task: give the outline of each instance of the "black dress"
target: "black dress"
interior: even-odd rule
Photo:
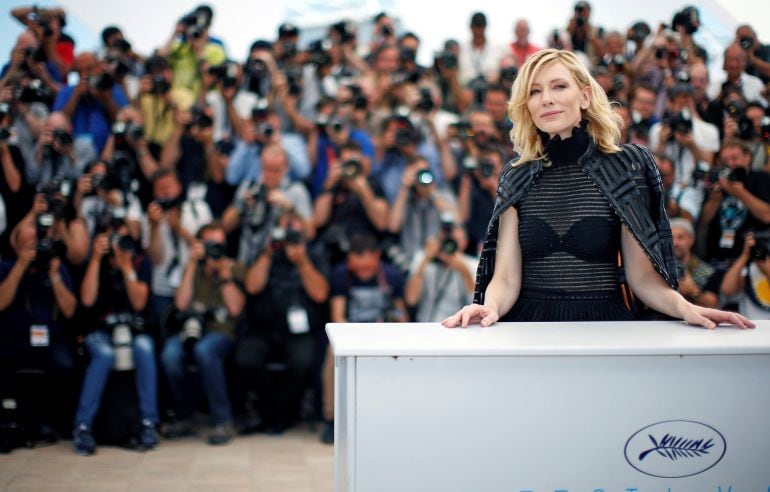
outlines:
[[[511,311],[503,317],[502,321],[592,321],[629,320],[633,317],[623,302],[620,292],[618,257],[620,246],[621,222],[602,193],[584,171],[578,160],[588,149],[589,137],[582,126],[574,131],[572,137],[562,141],[558,136],[546,142],[546,152],[551,163],[542,173],[523,198],[515,205],[519,218],[519,239],[522,255],[522,283],[520,296]]]

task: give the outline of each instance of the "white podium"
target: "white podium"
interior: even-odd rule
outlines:
[[[328,324],[327,329],[336,358],[335,491],[459,491],[562,492],[659,491],[770,492],[770,320],[749,331],[727,328],[710,331],[675,322],[577,323],[501,323],[488,328],[447,329],[437,324]]]

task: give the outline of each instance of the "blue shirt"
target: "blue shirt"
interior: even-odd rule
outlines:
[[[262,143],[248,143],[238,138],[227,166],[225,178],[229,185],[238,185],[244,181],[257,180],[261,175],[261,157]],[[291,133],[281,134],[281,144],[288,154],[289,166],[289,176],[292,181],[301,181],[308,177],[311,171],[311,166],[306,143],[300,135]]]
[[[328,175],[329,159],[329,152],[332,151],[334,155],[338,155],[339,151],[338,147],[325,135],[320,135],[318,141],[317,150],[317,160],[316,165],[313,170],[311,181],[311,193],[314,198],[318,196]],[[370,159],[374,159],[375,153],[374,146],[368,134],[364,130],[355,129],[350,132],[349,140],[359,145],[363,154]]]
[[[402,178],[403,172],[406,166],[406,158],[398,152],[388,151],[380,162],[375,165],[372,171],[372,175],[378,179],[384,191],[385,197],[391,205],[394,201],[402,184]],[[418,147],[418,154],[422,156],[429,164],[431,170],[436,178],[436,182],[439,187],[443,187],[445,183],[441,169],[439,152],[435,147],[423,141]]]
[[[82,96],[72,117],[73,137],[89,136],[92,141],[94,149],[97,154],[101,153],[112,130],[111,122],[103,105],[100,101]],[[66,86],[59,92],[53,106],[53,111],[61,111],[73,95],[74,86]],[[112,89],[112,99],[119,109],[128,105],[128,99],[120,85],[115,85]]]

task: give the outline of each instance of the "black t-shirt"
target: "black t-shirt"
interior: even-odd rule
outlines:
[[[760,45],[755,51],[755,55],[762,61],[770,63],[770,45]],[[770,81],[770,77],[769,77],[761,72],[754,66],[750,63],[748,63],[745,72],[751,75],[755,76],[759,78],[766,84]]]
[[[93,320],[97,323],[94,327],[99,328],[105,317],[111,314],[131,313],[145,315],[146,309],[138,313],[131,306],[122,272],[110,265],[110,259],[106,256],[102,261],[99,274],[99,284],[98,295],[95,303],[89,310]],[[150,260],[142,256],[135,256],[133,262],[138,280],[151,286],[152,272]]]
[[[19,284],[15,297],[9,307],[4,310],[0,311],[0,329],[3,335],[0,345],[0,356],[13,354],[16,350],[24,350],[31,347],[30,338],[30,325],[43,325],[48,327],[50,337],[52,341],[61,335],[61,318],[57,308],[51,284],[48,275],[48,269],[30,267]],[[4,281],[17,261],[15,260],[0,262],[0,282]],[[68,269],[62,264],[59,271],[63,282],[69,290],[73,292],[73,283]]]
[[[403,297],[404,279],[400,271],[392,265],[382,264],[377,274],[371,279],[363,281],[353,275],[344,263],[336,267],[330,279],[330,298],[341,296],[346,297],[346,318],[348,322],[381,322],[386,320],[395,299]]]
[[[10,245],[9,240],[10,234],[13,229],[29,211],[32,206],[34,194],[34,190],[26,183],[25,174],[25,166],[24,159],[19,148],[13,144],[8,146],[14,168],[18,171],[21,176],[22,183],[20,189],[16,192],[11,192],[4,172],[0,171],[0,195],[5,203],[6,222],[7,224],[6,230],[0,237],[0,258],[8,258],[15,255]]]
[[[495,198],[482,188],[476,179],[472,179],[470,213],[466,228],[469,241],[467,251],[469,254],[476,255],[480,254],[480,244],[484,241],[488,224],[491,218],[494,205]]]
[[[708,261],[713,264],[733,260],[739,256],[743,247],[744,237],[747,232],[768,230],[768,226],[752,215],[747,206],[734,197],[728,195],[723,198],[719,208],[713,220],[709,223],[707,238],[707,253]],[[766,203],[770,203],[770,174],[760,171],[753,171],[748,174],[744,184],[747,191]]]
[[[193,182],[203,182],[205,178],[207,163],[203,146],[189,134],[182,135],[180,143],[181,151],[181,155],[177,165],[177,170],[182,184],[185,190]]]

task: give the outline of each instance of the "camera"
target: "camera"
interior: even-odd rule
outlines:
[[[416,59],[416,52],[414,49],[407,47],[401,47],[399,54],[399,60],[401,64],[408,63],[414,63]]]
[[[439,251],[444,254],[451,256],[457,252],[459,248],[458,243],[452,237],[452,233],[455,226],[454,221],[451,215],[446,215],[442,214],[441,219],[441,241]]]
[[[740,167],[732,168],[727,175],[727,179],[732,182],[745,182],[748,172],[746,168]]]
[[[201,107],[197,106],[193,106],[191,110],[192,119],[190,125],[191,126],[195,126],[201,128],[208,128],[213,126],[213,122],[212,118],[205,113]]]
[[[686,7],[681,11],[676,13],[673,18],[671,24],[674,29],[680,26],[684,28],[685,32],[691,35],[695,33],[698,30],[699,18],[698,10],[694,7]]]
[[[217,66],[208,68],[208,73],[213,76],[214,76],[220,81],[223,88],[235,87],[237,84],[238,65],[232,62],[227,61]]]
[[[116,40],[112,43],[112,48],[113,48],[121,52],[121,53],[125,53],[129,52],[132,48],[131,44],[126,40],[121,38]]]
[[[352,179],[360,175],[363,169],[360,161],[356,159],[348,159],[342,163],[342,175],[344,179]]]
[[[420,73],[417,71],[409,71],[399,70],[391,75],[391,81],[393,85],[399,85],[408,83],[413,84],[417,84],[420,78]]]
[[[54,214],[49,213],[44,213],[36,215],[36,231],[37,239],[35,245],[36,256],[34,261],[34,265],[39,268],[43,268],[49,265],[53,258],[60,258],[66,256],[66,246],[64,242],[60,240],[54,240],[48,237],[48,233],[55,220]]]
[[[417,184],[425,186],[433,184],[435,180],[435,176],[430,169],[422,169],[416,173],[416,180]]]
[[[454,52],[448,51],[444,51],[439,53],[435,56],[434,63],[436,65],[447,70],[452,70],[457,69],[458,65],[458,59]]]
[[[303,243],[303,237],[301,232],[295,229],[291,228],[274,227],[271,232],[271,244],[274,252],[277,253],[283,251],[287,245],[297,245]]]
[[[478,165],[481,175],[485,178],[492,177],[495,173],[495,165],[491,160],[487,159],[480,160]]]
[[[10,140],[11,136],[11,132],[9,128],[7,127],[0,127],[0,143],[6,143]]]
[[[144,128],[140,125],[136,125],[132,122],[117,121],[113,124],[112,131],[113,135],[118,138],[124,138],[127,136],[133,140],[141,139],[144,135]]]
[[[152,78],[152,84],[151,93],[158,95],[164,95],[170,91],[171,85],[166,79],[163,75],[154,75]]]
[[[309,62],[317,68],[325,67],[331,65],[333,61],[329,53],[332,46],[331,40],[326,39],[320,39],[310,43],[308,48],[309,56]]]
[[[114,246],[123,251],[132,253],[135,252],[136,247],[135,242],[132,236],[128,235],[123,235],[118,232],[113,232],[110,236],[109,241],[110,245]],[[112,255],[112,250],[110,250],[108,254]]]
[[[213,260],[219,260],[226,256],[226,248],[224,244],[213,242],[204,242],[205,258],[210,258]]]
[[[108,332],[112,334],[112,341],[115,357],[115,362],[114,369],[118,371],[124,371],[134,369],[133,358],[133,336],[144,331],[144,320],[141,316],[125,312],[123,313],[113,313],[106,316],[104,320],[104,326]]]
[[[290,68],[285,70],[285,72],[287,79],[288,93],[292,96],[300,96],[302,93],[303,79],[303,75],[301,69]]]
[[[462,139],[472,138],[474,135],[474,133],[469,122],[464,120],[456,122],[449,125],[454,128],[458,137]]]
[[[27,103],[40,102],[47,103],[53,100],[54,96],[53,92],[38,79],[32,79],[25,85],[16,87],[14,91],[14,98],[22,102]]]
[[[397,146],[404,146],[409,145],[413,143],[413,131],[408,128],[399,128],[396,132],[395,138],[395,142]]]
[[[515,65],[511,65],[500,69],[499,77],[501,82],[505,82],[507,84],[512,84],[515,80],[518,75],[518,69]]]
[[[342,133],[346,128],[346,123],[342,120],[338,118],[334,118],[329,120],[326,126],[328,130],[330,128],[332,133],[337,134]]]
[[[52,135],[54,140],[58,142],[61,146],[65,146],[69,145],[73,143],[73,139],[72,135],[69,131],[62,129],[55,129]]]
[[[693,126],[692,116],[689,110],[685,109],[675,114],[666,120],[663,121],[672,129],[672,135],[669,140],[675,139],[673,133],[677,133],[688,134],[692,132]]]
[[[101,74],[95,75],[89,78],[89,83],[91,87],[97,90],[103,91],[110,90],[114,87],[115,83],[114,77],[108,72],[102,72]]]
[[[159,198],[155,200],[155,204],[156,203],[166,212],[174,208],[181,206],[184,201],[184,197],[180,194],[179,196],[169,199]]]
[[[179,336],[186,351],[190,353],[198,341],[205,335],[208,322],[213,321],[220,323],[224,323],[228,317],[228,312],[226,307],[220,305],[216,307],[207,309],[201,302],[193,302],[189,309],[184,311],[178,311],[176,315],[176,320],[180,327]]]
[[[55,219],[64,218],[66,209],[73,190],[73,182],[69,179],[54,179],[48,183],[38,186],[38,193],[44,194],[49,211]]]
[[[95,235],[109,231],[115,231],[121,227],[125,223],[126,213],[126,209],[122,207],[108,207],[96,216],[95,225]]]
[[[416,105],[418,109],[424,112],[430,112],[436,108],[430,88],[423,87],[419,89],[420,98]]]
[[[205,16],[198,12],[194,12],[184,16],[180,21],[185,27],[183,34],[183,39],[186,41],[192,39],[198,39],[202,37],[204,28],[205,28],[207,22]]]
[[[770,233],[766,232],[754,232],[755,244],[750,251],[750,258],[755,261],[764,261],[770,254]]]

